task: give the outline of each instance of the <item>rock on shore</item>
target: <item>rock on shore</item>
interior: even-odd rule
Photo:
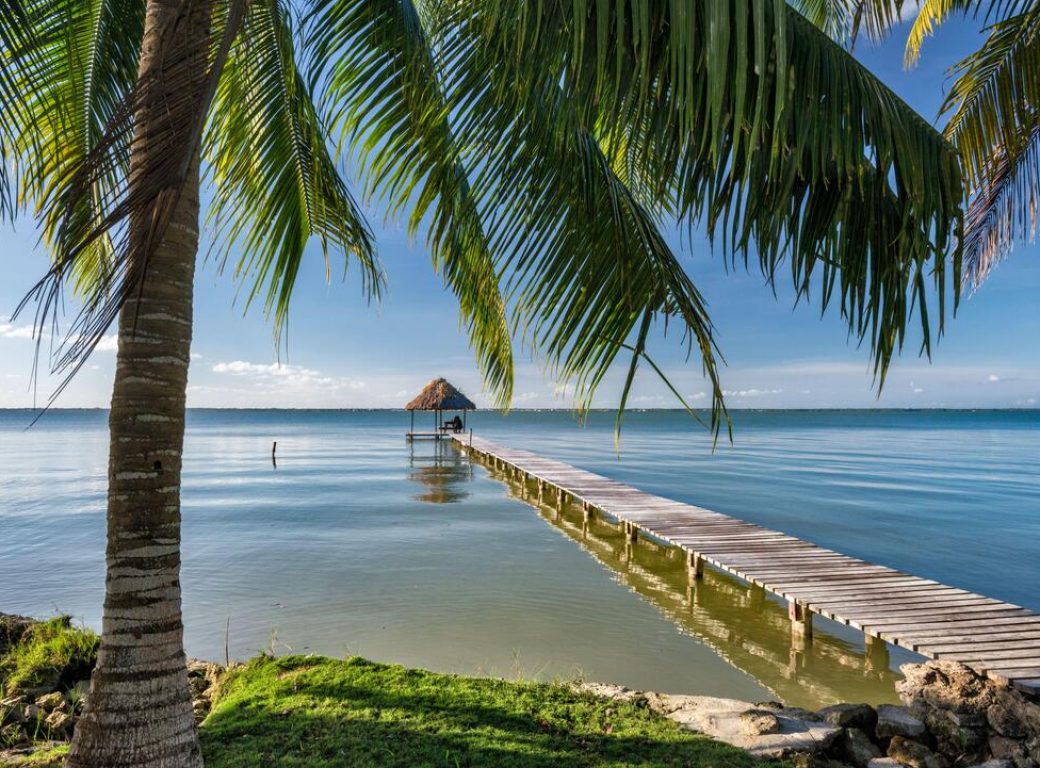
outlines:
[[[640,703],[693,731],[698,731],[745,750],[759,758],[791,758],[799,765],[864,768],[1040,768],[1040,705],[1010,687],[988,679],[957,663],[938,661],[901,667],[906,678],[898,684],[898,691],[906,706],[882,705],[875,708],[865,704],[839,704],[814,712],[786,707],[776,702],[754,703],[703,696],[671,695],[636,691],[620,686],[582,683],[580,689],[598,696]]]

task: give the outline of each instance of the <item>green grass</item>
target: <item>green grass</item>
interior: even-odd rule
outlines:
[[[277,658],[262,656],[229,672],[221,683],[216,703],[200,732],[207,768],[375,768],[468,768],[490,766],[505,768],[608,768],[633,767],[758,768],[763,765],[738,749],[680,729],[676,724],[637,705],[600,700],[560,684],[540,684],[454,676],[378,664],[358,658],[343,660],[296,656]],[[34,669],[53,668],[95,652],[96,637],[69,627],[67,621],[51,620],[2,659],[28,681]],[[68,748],[61,747],[3,763],[14,768],[59,767]]]
[[[344,766],[392,768],[499,766],[503,768],[557,768],[641,766],[696,766],[706,768],[754,768],[756,761],[740,750],[681,730],[676,724],[635,705],[599,700],[561,685],[522,683],[460,677],[377,664],[358,658],[344,660],[294,656],[279,658],[261,657],[227,675],[216,705],[202,728],[203,750],[208,768],[271,766],[319,768]]]
[[[61,768],[69,748],[65,745],[55,747],[39,750],[30,755],[8,758],[0,762],[0,766],[4,768]]]
[[[0,686],[5,696],[15,695],[41,687],[55,688],[70,685],[80,679],[87,677],[95,662],[98,643],[98,637],[92,632],[72,626],[69,618],[62,616],[35,624],[24,633],[16,644],[0,657]]]

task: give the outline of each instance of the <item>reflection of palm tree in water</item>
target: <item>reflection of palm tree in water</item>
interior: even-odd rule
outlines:
[[[423,444],[411,443],[410,468],[410,479],[423,486],[424,490],[413,497],[417,500],[428,503],[456,503],[469,496],[468,484],[472,478],[472,464],[448,441],[438,440]],[[432,444],[432,450],[427,448]]]

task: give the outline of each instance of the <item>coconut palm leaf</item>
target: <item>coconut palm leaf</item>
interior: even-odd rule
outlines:
[[[1036,105],[1040,103],[1040,2],[1034,2],[1025,11],[994,23],[983,46],[953,69],[956,78],[942,109],[951,116],[945,132],[960,150],[973,193],[965,237],[966,277],[977,287],[997,261],[1009,252],[1016,238],[1031,238],[1036,232],[1040,171],[1036,143],[1040,120]]]
[[[35,303],[38,338],[43,338],[46,324],[56,325],[64,287],[86,261],[91,264],[83,307],[66,329],[64,340],[53,354],[52,369],[66,375],[50,400],[57,397],[93,351],[126,302],[140,286],[152,254],[161,243],[186,179],[195,173],[205,116],[245,10],[246,0],[230,0],[226,3],[213,3],[212,43],[204,50],[176,44],[186,18],[197,18],[185,12],[167,18],[160,34],[156,55],[118,104],[93,147],[54,180],[55,192],[33,187],[29,190],[51,194],[60,215],[53,237],[54,265],[23,299],[15,314]],[[35,176],[53,160],[53,140],[61,137],[62,123],[33,156]],[[112,258],[102,263],[90,260],[99,240],[113,240]],[[56,72],[71,66],[71,57],[59,55],[44,59],[45,67]],[[148,108],[148,113],[161,116],[149,121],[135,121],[146,103],[160,99],[163,109]],[[83,205],[97,188],[105,188],[105,196],[98,205]],[[138,165],[121,174],[123,158],[137,155]],[[43,120],[49,113],[46,103],[31,112],[33,120]],[[127,226],[134,217],[142,226]],[[103,186],[106,179],[115,180],[112,187]],[[34,41],[50,39],[40,34]]]
[[[367,194],[382,199],[392,216],[408,209],[408,229],[413,235],[423,227],[434,265],[458,299],[461,313],[488,387],[503,407],[509,403],[513,384],[512,347],[498,275],[451,124],[422,15],[425,9],[408,0],[334,0],[314,4],[309,19],[309,54],[315,64],[317,87],[322,96],[341,150],[360,164]]]
[[[488,47],[484,56],[462,56],[462,23],[456,19],[444,44],[457,114],[472,113],[458,131],[469,138],[485,130],[481,151],[517,146],[495,135],[545,109],[538,96],[559,88],[573,122],[592,135],[612,167],[624,166],[621,178],[651,181],[634,187],[651,217],[672,212],[691,227],[701,221],[735,258],[756,252],[765,276],[775,282],[785,264],[801,297],[817,282],[819,303],[825,308],[835,295],[852,333],[872,346],[877,374],[882,378],[917,307],[926,351],[932,334],[924,300],[927,281],[937,287],[941,331],[946,284],[952,270],[956,291],[959,261],[947,265],[946,254],[954,248],[963,195],[956,154],[937,132],[845,52],[785,3],[730,0],[711,2],[589,3],[567,0],[518,3],[502,0],[482,4],[483,12],[471,23],[473,48]],[[513,105],[498,120],[473,107],[493,99]],[[518,194],[532,194],[519,175]]]
[[[1031,128],[1024,130],[1021,138],[1010,150],[1000,147],[988,167],[985,183],[972,199],[966,217],[964,246],[965,278],[977,288],[985,279],[993,267],[1010,252],[1016,239],[1034,237],[1037,228],[1040,188],[1040,121],[1033,120]]]
[[[83,166],[123,104],[136,79],[138,47],[143,30],[144,6],[131,0],[67,0],[55,2],[36,0],[25,7],[33,34],[24,51],[14,85],[20,95],[21,108],[13,124],[13,143],[21,154],[38,158],[31,174],[23,174],[22,198],[33,201],[46,243],[58,249],[59,228],[82,229],[97,218],[128,170],[128,133],[119,134],[123,140],[110,144],[111,155],[96,165],[105,171],[96,174],[82,194],[68,207],[62,199],[63,184]],[[83,291],[113,257],[112,239],[106,234],[93,239],[77,260],[74,279]]]
[[[0,85],[0,220],[14,214],[13,196],[11,187],[13,183],[11,166],[14,156],[10,113],[20,108],[21,101],[16,86],[17,76],[16,71],[18,51],[22,46],[22,39],[28,24],[20,0],[0,0]]]
[[[903,19],[905,7],[915,5],[907,0],[789,0],[790,6],[844,47],[851,47],[861,31],[865,30],[869,37],[876,40],[885,36],[892,26]]]
[[[360,268],[364,291],[377,297],[384,279],[375,257],[371,233],[328,151],[328,134],[314,106],[294,54],[293,31],[287,5],[274,0],[254,2],[245,17],[243,29],[233,45],[217,89],[202,147],[213,189],[210,212],[224,261],[230,248],[237,246],[241,254],[234,272],[246,284],[248,301],[263,293],[265,308],[275,321],[276,334],[286,323],[292,291],[306,248],[313,237],[320,244],[330,276],[332,253],[343,254],[345,267],[352,258]]]
[[[924,39],[934,34],[935,30],[950,17],[956,14],[970,14],[982,17],[987,23],[1023,13],[1034,0],[958,0],[921,0],[916,16],[909,32],[905,52],[905,64],[912,67],[919,59]]]

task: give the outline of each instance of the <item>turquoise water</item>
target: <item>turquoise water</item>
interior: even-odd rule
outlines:
[[[913,657],[895,650],[886,664],[864,657],[859,633],[821,621],[810,649],[792,648],[781,603],[758,603],[738,581],[712,573],[696,595],[687,593],[681,561],[648,543],[627,556],[620,537],[610,528],[582,532],[579,520],[557,519],[517,498],[517,491],[447,446],[404,443],[407,414],[391,412],[193,411],[189,416],[184,479],[184,574],[186,637],[189,654],[208,658],[245,657],[262,650],[350,654],[455,672],[548,678],[580,675],[639,687],[818,705],[840,698],[891,699],[895,666]],[[1040,412],[901,412],[736,412],[735,441],[712,452],[710,440],[684,415],[668,411],[629,414],[619,456],[614,451],[611,414],[594,414],[583,428],[568,413],[473,414],[469,423],[481,435],[548,455],[652,491],[791,533],[835,549],[1040,610]],[[97,411],[53,411],[28,432],[29,412],[0,411],[0,611],[40,615],[63,611],[97,627],[103,595],[106,413]],[[278,440],[278,467],[271,467],[270,445]]]

